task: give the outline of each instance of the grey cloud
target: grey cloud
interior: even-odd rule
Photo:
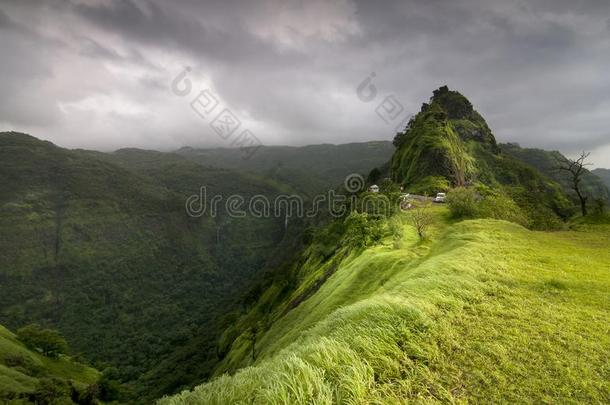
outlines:
[[[0,84],[12,94],[15,101],[0,105],[0,121],[15,129],[36,129],[69,146],[116,148],[126,145],[170,149],[188,144],[224,146],[203,121],[193,118],[187,102],[172,95],[167,84],[186,65],[192,66],[194,88],[212,86],[222,100],[247,122],[264,142],[295,144],[391,139],[394,131],[374,114],[375,105],[385,96],[393,93],[405,107],[405,114],[416,112],[436,87],[446,84],[464,93],[485,117],[500,141],[515,141],[527,146],[569,151],[601,148],[610,143],[607,127],[610,119],[610,79],[609,2],[604,0],[511,0],[401,1],[373,2],[361,0],[312,1],[208,1],[112,0],[91,2],[53,0],[49,3],[8,1],[0,9],[0,51],[9,58],[0,67]],[[379,97],[367,105],[356,97],[355,88],[373,70]],[[87,122],[87,134],[76,129]],[[130,133],[131,138],[108,132]],[[37,24],[27,23],[34,16]]]

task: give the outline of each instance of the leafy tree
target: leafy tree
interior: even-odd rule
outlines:
[[[31,324],[22,328],[17,331],[17,335],[18,339],[31,349],[40,351],[44,355],[50,357],[57,357],[61,354],[68,354],[68,344],[58,331],[50,329],[44,329],[35,324]]]
[[[377,182],[380,178],[382,173],[381,172],[378,168],[373,168],[375,169],[372,169],[367,178],[367,183],[372,184]]]
[[[100,380],[98,381],[96,389],[100,399],[107,401],[111,401],[119,399],[121,395],[121,385],[118,380],[120,378],[119,371],[113,367],[109,367],[103,371]]]
[[[348,244],[354,247],[365,247],[373,245],[381,240],[383,233],[379,221],[372,218],[366,213],[359,213],[354,210],[345,220],[345,224],[347,228],[345,237]]]

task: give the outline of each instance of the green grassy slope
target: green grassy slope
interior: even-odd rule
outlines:
[[[251,342],[242,337],[236,340],[227,360],[243,367],[232,376],[224,375],[189,392],[161,400],[162,404],[398,403],[413,402],[492,402],[607,403],[610,399],[610,242],[610,226],[602,225],[555,233],[532,232],[512,223],[490,220],[468,221],[450,224],[443,209],[438,209],[436,226],[429,241],[420,243],[409,226],[404,226],[404,236],[398,245],[390,241],[346,258],[315,294],[272,324],[257,340],[257,357],[253,363],[250,357]]]
[[[33,392],[39,388],[41,378],[54,378],[71,382],[74,386],[82,389],[98,380],[100,373],[96,370],[73,361],[69,358],[64,356],[57,359],[45,357],[26,348],[22,343],[18,341],[13,333],[0,325],[0,402],[9,400],[13,403],[20,403],[17,398],[22,397]]]

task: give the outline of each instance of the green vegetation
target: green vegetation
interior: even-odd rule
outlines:
[[[123,399],[148,403],[154,398],[189,387],[207,378],[223,355],[216,342],[233,317],[245,308],[243,296],[251,300],[257,295],[247,294],[267,271],[281,266],[300,250],[302,221],[292,218],[286,227],[283,218],[232,218],[227,215],[189,217],[185,211],[185,200],[206,185],[208,196],[238,194],[247,199],[257,194],[273,198],[280,194],[311,194],[341,184],[346,174],[366,171],[388,160],[393,150],[389,141],[335,146],[322,145],[299,148],[263,147],[251,160],[243,160],[238,151],[182,149],[175,154],[127,148],[111,153],[64,149],[24,134],[9,132],[0,134],[0,321],[16,330],[32,322],[61,331],[73,349],[101,369],[111,369],[112,379],[124,382]]]
[[[116,155],[63,149],[23,134],[1,133],[0,138],[0,322],[15,330],[33,322],[56,329],[66,337],[75,353],[81,354],[100,369],[114,366],[132,394],[143,402],[194,384],[207,377],[218,360],[216,341],[224,328],[223,317],[240,306],[240,298],[263,273],[268,260],[287,248],[300,226],[297,221],[291,221],[287,231],[282,218],[230,218],[226,215],[189,217],[184,209],[186,197],[199,193],[200,186],[208,186],[208,193],[226,196],[237,193],[247,198],[258,193],[271,197],[291,189],[266,180],[224,169],[205,168],[176,155],[142,151],[122,152]]]
[[[528,227],[530,224],[527,216],[524,212],[510,197],[500,192],[494,192],[488,189],[483,189],[479,192],[473,188],[458,188],[451,190],[447,197],[448,208],[453,219],[464,219],[485,218],[503,220],[516,223]]]
[[[498,218],[494,208],[511,208],[511,217],[501,217],[524,224],[533,229],[560,229],[562,222],[574,215],[580,199],[576,198],[571,179],[557,169],[559,158],[565,159],[557,152],[548,152],[532,149],[523,149],[514,144],[498,145],[485,120],[473,108],[471,104],[463,95],[444,86],[435,91],[429,103],[423,105],[420,113],[413,117],[404,131],[396,135],[394,142],[397,150],[391,161],[391,176],[410,193],[433,195],[439,192],[445,192],[454,187],[474,187],[479,190],[483,189],[492,190],[496,195],[486,199],[482,205],[487,205],[487,217]],[[583,176],[583,190],[590,201],[599,200],[610,201],[610,193],[600,180],[587,171]]]
[[[93,404],[99,393],[98,381],[100,377],[100,373],[94,369],[79,363],[64,355],[49,357],[29,348],[11,332],[0,325],[0,402],[15,404],[37,403],[44,404],[70,404],[74,403],[85,404]],[[29,341],[27,337],[32,335],[39,336],[40,329],[29,328],[29,332],[21,335]],[[58,337],[54,334],[50,333],[54,337]]]
[[[175,152],[195,163],[206,166],[251,172],[290,186],[302,193],[309,196],[332,189],[343,182],[347,174],[355,173],[367,174],[374,167],[381,166],[389,160],[394,152],[392,144],[386,141],[374,141],[370,142],[337,145],[325,144],[300,147],[278,146],[263,146],[249,159],[243,159],[242,152],[237,149],[203,149],[183,148]]]
[[[496,402],[607,403],[610,399],[610,371],[606,362],[610,355],[610,272],[610,227],[606,225],[583,225],[582,230],[547,233],[529,231],[518,225],[498,220],[451,221],[446,208],[433,208],[435,221],[427,240],[421,243],[405,212],[391,220],[403,222],[399,245],[389,231],[380,244],[348,253],[341,249],[323,260],[318,260],[315,246],[339,225],[335,224],[314,241],[298,275],[303,289],[331,267],[335,269],[308,298],[286,312],[302,287],[267,309],[267,327],[257,332],[255,361],[251,358],[250,343],[245,336],[235,339],[215,380],[184,393],[162,400],[160,404],[291,403],[351,403],[458,402]],[[270,287],[247,316],[260,319],[261,305],[267,305],[275,287]],[[226,370],[236,371],[234,375],[219,375]]]
[[[444,177],[454,186],[463,186],[469,181],[473,174],[472,159],[467,152],[459,134],[447,119],[447,114],[437,102],[432,102],[430,105],[426,104],[422,107],[422,111],[411,121],[405,133],[397,135],[395,142],[397,150],[392,160],[392,172],[396,180],[415,189],[422,188],[421,183],[429,182],[428,177]]]
[[[0,399],[47,403],[93,403],[97,399],[141,404],[185,390],[182,394],[164,399],[161,403],[332,403],[475,402],[609,402],[609,309],[609,191],[597,177],[586,171],[582,183],[590,214],[579,219],[570,183],[552,164],[560,154],[497,144],[489,127],[464,96],[443,86],[393,141],[397,148],[391,162],[388,142],[302,147],[263,147],[251,160],[243,160],[238,150],[184,148],[172,154],[127,148],[111,153],[63,149],[23,134],[0,132],[0,322],[18,332],[19,339],[0,328]],[[345,204],[350,214],[335,220],[326,211],[314,218],[234,218],[220,210],[217,215],[188,216],[184,202],[206,186],[207,197],[240,194],[246,201],[256,195],[298,194],[309,197],[330,187],[343,194],[339,186],[348,173],[369,173],[368,182],[379,184],[381,193],[363,192]],[[408,213],[397,209],[403,192],[426,195],[448,192],[446,208],[415,202]],[[95,365],[101,373],[70,360],[64,335],[75,353]]]
[[[518,159],[528,164],[542,173],[549,178],[561,185],[563,190],[572,194],[572,184],[570,176],[558,170],[558,161],[565,159],[558,151],[551,152],[538,149],[522,148],[518,144],[510,143],[500,145],[502,152]],[[583,188],[585,192],[592,200],[597,199],[601,199],[610,202],[610,182],[603,179],[610,179],[610,176],[604,177],[604,169],[597,169],[591,172],[586,171],[583,177]]]
[[[605,184],[608,189],[610,189],[610,169],[596,169],[591,172],[600,179]]]
[[[449,190],[448,207],[427,208],[419,202],[408,213],[391,212],[388,219],[360,206],[345,219],[305,233],[307,246],[292,262],[271,270],[252,296],[245,315],[236,315],[218,343],[223,358],[214,371],[215,379],[190,391],[161,400],[161,404],[203,403],[353,403],[456,402],[606,402],[610,397],[606,359],[610,353],[607,324],[610,319],[608,259],[610,229],[603,206],[596,215],[573,221],[574,231],[566,231],[576,211],[570,183],[551,168],[539,168],[540,154],[511,145],[498,145],[486,122],[463,95],[442,86],[393,142],[397,149],[389,165],[381,165],[369,172],[368,183],[378,182],[388,174],[409,193],[430,195]],[[609,191],[587,173],[583,183],[596,199],[604,200]],[[381,194],[393,202],[398,194],[396,185],[382,184]],[[532,232],[525,228],[560,231],[554,233]],[[372,193],[361,193],[358,200],[365,201]]]
[[[48,357],[56,358],[60,355],[64,355],[68,353],[68,344],[58,331],[50,329],[42,329],[39,325],[33,324],[23,327],[17,331],[17,337],[22,342],[31,350],[39,351],[44,355]]]

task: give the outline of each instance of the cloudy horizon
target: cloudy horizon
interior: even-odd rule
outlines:
[[[498,140],[573,154],[588,150],[596,167],[610,167],[610,2],[593,0],[487,1],[483,0],[366,2],[362,1],[241,1],[79,0],[23,1],[5,0],[0,3],[0,50],[3,56],[0,79],[7,98],[0,106],[0,131],[18,130],[69,148],[112,150],[124,147],[170,150],[186,147],[231,147],[231,140],[220,137],[210,125],[215,117],[198,114],[190,105],[202,90],[219,106],[215,113],[225,109],[240,121],[239,131],[250,130],[264,145],[296,145],[391,140],[400,121],[418,111],[436,88],[445,85],[464,94],[484,117]],[[384,122],[375,110],[386,97],[392,97],[403,107],[397,122]],[[171,83],[188,67],[189,94],[178,93]],[[369,77],[376,93],[364,98],[359,89]]]

